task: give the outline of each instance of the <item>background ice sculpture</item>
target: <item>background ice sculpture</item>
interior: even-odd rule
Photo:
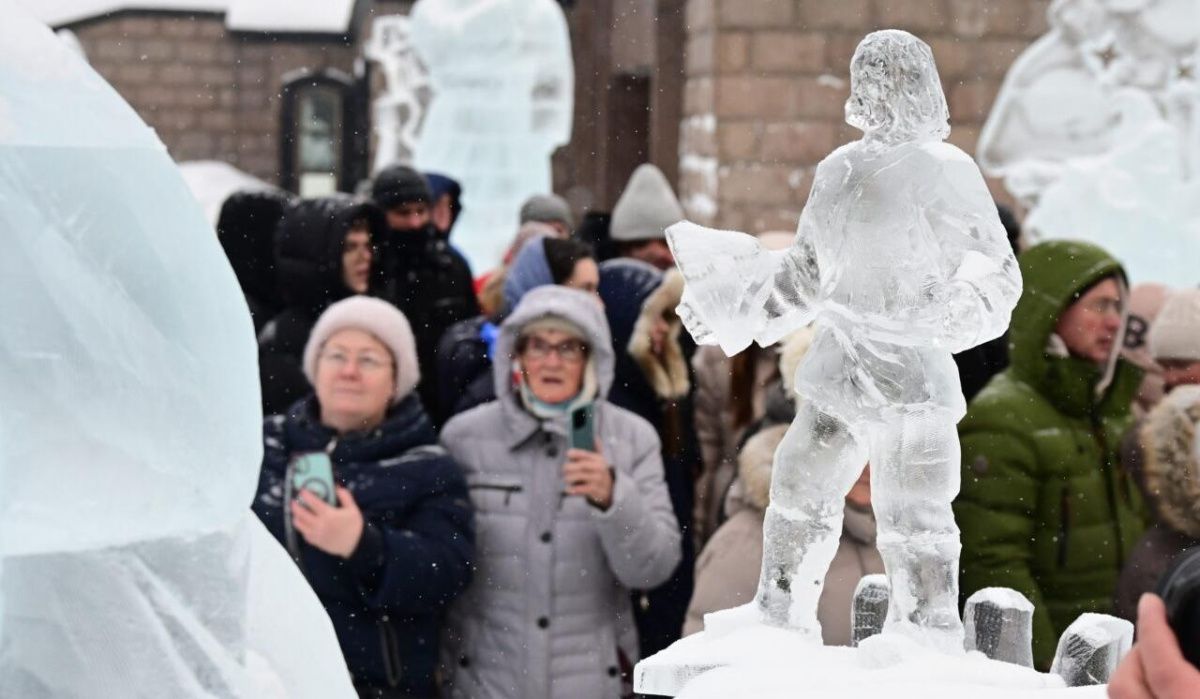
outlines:
[[[412,40],[428,71],[434,94],[416,147],[415,168],[450,175],[463,185],[463,211],[454,228],[454,242],[477,271],[498,263],[518,224],[519,207],[530,195],[551,192],[550,154],[570,140],[573,115],[574,70],[566,18],[555,0],[419,0],[410,11]]]
[[[65,44],[9,0],[0,0],[0,228],[6,245],[0,266],[0,495],[0,696],[29,698],[113,696],[318,697],[353,695],[331,625],[304,579],[249,511],[262,452],[254,335],[246,307],[213,233],[160,142],[127,105]]]
[[[410,20],[404,14],[377,18],[373,24],[371,36],[364,46],[364,56],[379,65],[384,81],[384,90],[372,105],[373,129],[376,139],[372,170],[373,174],[394,163],[411,164],[425,107],[421,97],[428,87],[428,78],[412,46]]]
[[[1049,9],[1050,32],[1030,46],[1011,67],[982,132],[977,150],[980,163],[988,173],[1003,177],[1010,192],[1031,210],[1024,227],[1036,238],[1082,238],[1097,242],[1121,259],[1133,281],[1155,281],[1182,286],[1200,282],[1191,260],[1200,252],[1200,213],[1195,202],[1200,161],[1200,90],[1197,57],[1200,46],[1200,2],[1192,0],[1056,0]]]
[[[891,587],[885,635],[898,633],[946,653],[963,654],[963,630],[958,612],[959,533],[949,504],[958,491],[960,459],[955,425],[966,410],[951,354],[1002,334],[1021,290],[1019,272],[983,178],[969,155],[942,141],[949,133],[947,107],[929,46],[907,32],[888,30],[866,36],[853,57],[847,122],[864,132],[862,140],[843,146],[821,162],[792,249],[770,253],[749,236],[681,223],[666,232],[687,284],[679,314],[698,342],[717,343],[730,355],[755,340],[765,345],[810,322],[816,322],[817,336],[797,372],[795,386],[805,401],[776,454],[764,533],[764,557],[758,592],[749,606],[707,616],[705,630],[720,634],[761,622],[794,630],[821,642],[815,608],[841,531],[844,495],[869,459],[879,543]]]

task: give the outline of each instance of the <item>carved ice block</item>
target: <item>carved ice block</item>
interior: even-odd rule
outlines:
[[[1060,675],[1069,687],[1075,687],[1104,684],[1108,682],[1118,663],[1131,648],[1133,637],[1133,624],[1128,621],[1107,615],[1087,613],[1082,615],[1067,628],[1059,642],[1051,672]]]
[[[857,585],[853,599],[852,614],[852,645],[856,647],[864,640],[881,632],[888,613],[889,601],[889,588],[887,578],[884,574],[865,575]]]
[[[967,601],[964,614],[965,634],[965,648],[969,651],[980,651],[991,659],[1033,668],[1032,645],[1032,625],[1034,606],[1023,594],[1008,588],[987,588],[975,592]]]

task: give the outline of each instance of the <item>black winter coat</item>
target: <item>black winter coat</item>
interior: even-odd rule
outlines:
[[[489,320],[482,315],[455,324],[448,329],[439,342],[437,354],[437,370],[439,382],[439,394],[438,403],[442,413],[447,419],[496,398],[492,370],[492,362],[487,353],[487,343],[483,337],[483,330]]]
[[[243,292],[257,333],[284,307],[277,285],[274,246],[276,229],[291,203],[289,195],[275,190],[259,191],[237,191],[228,197],[222,206],[217,223],[217,235]]]
[[[440,407],[437,364],[438,344],[446,330],[456,323],[479,315],[480,311],[474,288],[470,269],[465,259],[428,225],[420,231],[410,232],[389,231],[377,246],[381,257],[379,269],[379,296],[397,306],[407,317],[414,333],[422,376],[418,391],[435,424],[440,426],[448,416]]]
[[[316,550],[296,534],[290,550],[329,614],[351,674],[359,687],[394,688],[398,693],[416,697],[436,697],[435,674],[443,611],[470,581],[474,541],[473,518],[466,483],[457,464],[436,444],[436,435],[417,398],[412,395],[390,410],[384,424],[369,433],[340,436],[331,454],[337,482],[350,490],[367,523],[357,550],[346,560]],[[289,460],[294,453],[325,450],[337,434],[319,423],[317,399],[312,395],[294,405],[287,413],[266,419],[264,426],[264,461],[253,509],[274,536],[288,548],[283,495]]]
[[[610,402],[635,413],[649,422],[660,437],[665,478],[677,521],[683,534],[681,562],[669,580],[653,590],[635,593],[634,611],[639,637],[641,657],[646,658],[679,639],[693,590],[695,558],[694,538],[691,534],[694,497],[693,471],[700,463],[691,396],[669,401],[660,397],[651,386],[641,368],[627,350],[646,301],[662,282],[662,274],[648,265],[620,258],[607,261],[600,266],[600,292],[611,331],[616,359],[614,381],[607,397]],[[695,348],[684,335],[681,343],[690,370],[690,357]]]
[[[298,202],[290,209],[277,230],[276,243],[276,265],[280,290],[285,306],[259,333],[260,367],[264,415],[279,414],[309,392],[310,388],[301,368],[302,354],[312,328],[323,311],[331,304],[353,294],[343,281],[342,266],[345,238],[354,220],[364,218],[369,222],[373,243],[385,235],[386,223],[383,213],[371,203],[354,199],[345,194]]]

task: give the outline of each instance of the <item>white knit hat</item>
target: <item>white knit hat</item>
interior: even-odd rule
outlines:
[[[1156,360],[1189,360],[1200,361],[1200,289],[1187,288],[1171,292],[1151,327],[1149,337],[1150,352]]]
[[[402,312],[389,303],[380,299],[364,296],[353,296],[331,305],[320,317],[312,329],[303,353],[303,370],[310,383],[315,385],[317,357],[321,349],[331,336],[344,329],[357,329],[371,334],[388,348],[395,364],[395,390],[392,400],[393,404],[398,403],[412,392],[420,381],[420,376],[414,336],[409,322]]]

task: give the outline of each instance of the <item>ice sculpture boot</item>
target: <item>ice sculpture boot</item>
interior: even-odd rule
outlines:
[[[827,511],[816,516],[812,513],[790,510],[772,505],[767,508],[764,524],[764,557],[756,601],[766,624],[791,629],[820,639],[821,634],[816,612],[825,577],[839,544],[842,519],[839,511],[831,516]]]
[[[964,654],[964,630],[958,610],[958,588],[957,579],[959,567],[958,544],[957,540],[934,545],[907,544],[884,544],[878,546],[889,580],[891,591],[888,619],[884,627],[884,633],[899,633],[925,646],[950,655]]]

